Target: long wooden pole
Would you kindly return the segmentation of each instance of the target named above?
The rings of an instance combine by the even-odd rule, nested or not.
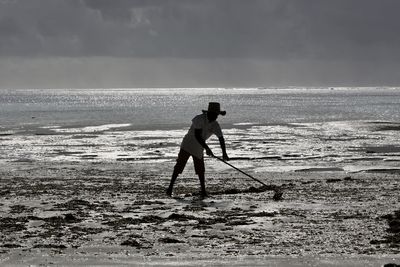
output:
[[[225,161],[221,158],[216,156],[213,157],[221,161],[238,171],[254,180],[258,182],[267,187],[270,187],[258,179],[250,175],[236,167],[229,163]]]

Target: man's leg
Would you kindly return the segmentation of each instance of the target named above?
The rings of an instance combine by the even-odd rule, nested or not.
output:
[[[207,196],[207,193],[205,185],[205,173],[204,158],[202,158],[200,159],[193,156],[193,160],[196,173],[198,175],[200,182],[201,190],[201,194],[203,197]]]
[[[168,196],[171,196],[172,195],[173,187],[174,184],[179,174],[180,173],[175,172],[177,171],[175,169],[174,172],[173,172],[169,187],[168,186],[167,192],[166,192]]]
[[[202,174],[198,174],[200,182],[201,190],[201,196],[206,197],[208,195],[206,190],[205,183],[205,177],[204,173]]]
[[[190,154],[182,149],[181,149],[178,155],[178,157],[176,161],[177,162],[174,168],[174,170],[171,179],[170,184],[168,188],[166,193],[170,196],[172,195],[173,187],[174,184],[178,176],[184,169],[188,159],[190,156]]]

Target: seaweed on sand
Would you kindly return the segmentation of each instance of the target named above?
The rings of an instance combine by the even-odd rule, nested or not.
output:
[[[371,240],[370,243],[374,245],[379,244],[389,244],[394,247],[399,247],[400,245],[400,210],[396,210],[393,214],[388,214],[381,217],[381,218],[386,219],[389,228],[386,230],[389,235],[385,236],[386,237],[382,240]]]

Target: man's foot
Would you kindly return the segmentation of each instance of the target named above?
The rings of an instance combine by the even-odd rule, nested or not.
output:
[[[200,197],[203,199],[209,197],[208,193],[204,191],[200,193]]]
[[[275,192],[273,198],[273,200],[277,201],[282,200],[283,192],[281,188],[276,189],[274,190]]]
[[[171,197],[172,195],[172,190],[171,189],[167,189],[166,193],[167,195],[167,196]]]

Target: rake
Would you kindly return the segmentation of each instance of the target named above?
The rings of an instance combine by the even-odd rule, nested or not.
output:
[[[213,156],[213,157],[224,163],[238,171],[243,174],[256,181],[264,186],[266,190],[271,190],[275,191],[275,193],[273,197],[274,200],[278,200],[282,199],[282,197],[283,193],[281,188],[277,186],[273,185],[268,185],[256,178],[238,168],[227,162],[221,158],[214,155]]]

